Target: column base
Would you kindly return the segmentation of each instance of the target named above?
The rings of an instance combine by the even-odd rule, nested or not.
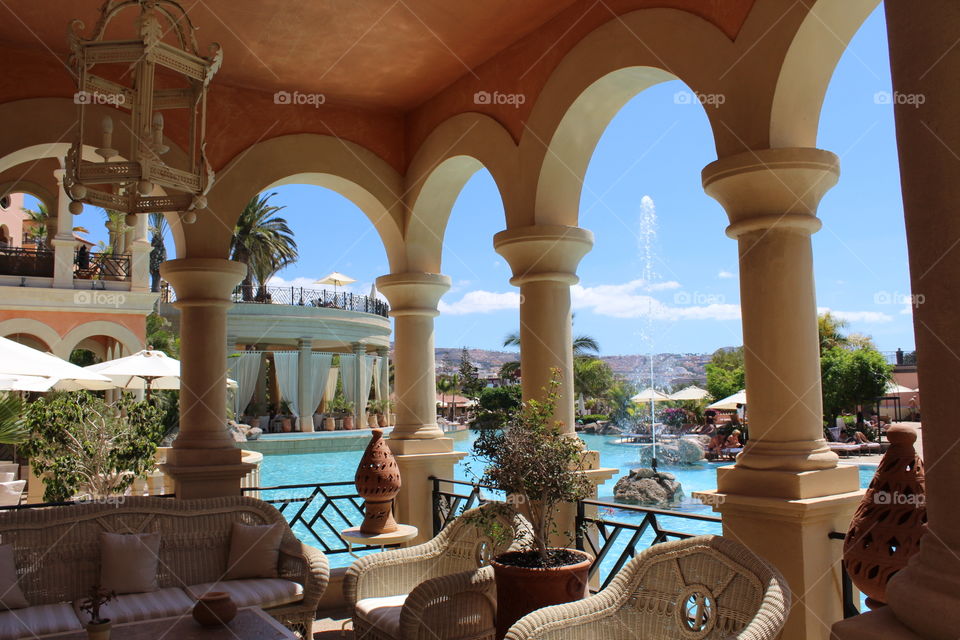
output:
[[[737,464],[721,467],[717,471],[717,493],[725,494],[793,499],[803,499],[834,495],[838,493],[856,491],[859,487],[859,472],[857,467],[852,465],[840,465],[830,469],[803,471],[799,472],[779,470],[761,470],[741,467]]]
[[[432,440],[445,439],[445,434],[436,423],[432,424],[409,424],[403,425],[399,424],[394,426],[394,431],[390,434],[390,439],[395,441],[408,440]]]
[[[792,605],[782,636],[784,640],[828,640],[830,633],[830,625],[843,618],[840,564],[842,553],[842,542],[828,538],[830,531],[845,532],[864,492],[857,489],[841,493],[800,499],[751,495],[741,495],[716,491],[694,492],[694,496],[723,515],[723,535],[742,543],[781,571],[792,590]],[[837,476],[828,472],[810,472],[826,473],[825,482]],[[835,491],[845,489],[837,483]],[[763,474],[787,473],[770,471]],[[820,484],[809,479],[807,484]]]
[[[177,498],[190,499],[240,495],[241,479],[258,465],[242,462],[242,451],[234,447],[226,449],[168,449],[166,463],[160,465],[160,469],[173,479]]]

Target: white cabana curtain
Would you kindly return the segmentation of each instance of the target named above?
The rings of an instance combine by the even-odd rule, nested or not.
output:
[[[256,388],[257,381],[261,371],[262,363],[262,352],[257,351],[253,352],[241,352],[229,358],[229,377],[236,381],[238,387],[234,392],[234,414],[237,420],[249,403]]]
[[[339,367],[332,367],[329,371],[328,380],[327,378],[326,388],[323,394],[323,400],[328,402],[333,400],[336,393],[336,389],[340,371]]]
[[[382,402],[382,392],[380,382],[384,358],[377,356],[374,359],[373,368],[372,383],[374,390],[374,397],[376,402],[378,403]]]
[[[305,409],[312,413],[315,411],[326,391],[328,378],[331,370],[332,354],[324,353],[311,353],[308,369],[311,377],[309,387],[309,395],[306,399],[307,405]]]
[[[298,395],[298,367],[299,353],[295,351],[274,352],[274,359],[278,384],[281,397],[286,400],[293,416],[299,416]]]
[[[360,407],[360,411],[366,411],[367,404],[369,400],[371,384],[374,370],[374,362],[377,356],[364,356],[363,367],[361,371],[360,387],[362,395]]]
[[[357,357],[353,354],[340,354],[340,369],[343,382],[342,387],[344,396],[347,402],[352,403],[355,409],[357,405],[356,390],[356,383]]]

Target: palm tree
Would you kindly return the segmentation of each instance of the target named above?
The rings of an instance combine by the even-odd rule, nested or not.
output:
[[[599,342],[592,336],[582,334],[574,337],[572,343],[574,358],[589,357],[594,357],[598,355],[600,350]],[[513,332],[504,337],[503,344],[504,347],[520,347],[520,339],[519,332]]]
[[[48,233],[49,212],[47,207],[43,202],[39,202],[36,210],[23,208],[23,211],[28,217],[31,224],[27,233],[30,239],[36,244],[37,248],[41,248],[45,246],[46,240]]]
[[[448,394],[455,396],[460,386],[458,376],[455,374],[451,376],[442,376],[438,377],[436,382],[437,390],[441,395],[441,408],[446,405],[445,399]],[[450,412],[450,420],[454,419],[455,404],[451,401]]]
[[[826,350],[838,346],[845,346],[849,345],[849,339],[840,331],[848,326],[848,322],[836,317],[829,312],[826,312],[818,316],[818,330],[821,353]]]
[[[163,213],[159,212],[154,212],[149,214],[149,230],[151,234],[151,242],[152,248],[150,254],[151,292],[159,292],[160,288],[160,265],[167,260],[167,254],[164,241],[164,237],[168,227],[167,221]]]
[[[249,267],[242,283],[243,300],[253,300],[253,282],[256,277],[261,291],[265,292],[266,280],[282,268],[294,262],[298,257],[298,249],[292,233],[285,219],[274,215],[285,207],[270,205],[269,200],[277,193],[269,193],[252,198],[245,207],[235,227],[230,249],[231,259],[245,264]]]
[[[26,440],[30,436],[30,431],[26,426],[25,415],[27,408],[26,403],[17,395],[11,393],[7,394],[0,394],[0,444],[18,444]]]

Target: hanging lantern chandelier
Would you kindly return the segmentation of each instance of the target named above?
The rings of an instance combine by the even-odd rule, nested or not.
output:
[[[65,158],[64,188],[72,201],[68,209],[76,216],[84,203],[126,213],[129,226],[135,222],[135,214],[158,212],[179,212],[184,223],[196,221],[195,211],[206,207],[206,197],[215,177],[205,155],[206,100],[209,83],[221,65],[222,53],[218,44],[210,44],[208,57],[200,55],[191,20],[184,9],[174,0],[105,0],[91,37],[83,37],[84,23],[74,19],[69,28],[70,64],[77,80],[78,91],[74,98],[78,106],[77,134]],[[183,155],[172,154],[164,136],[164,112],[172,115],[186,112],[187,137]],[[122,40],[105,40],[106,29],[118,15],[131,8],[139,8],[134,37]],[[113,148],[115,140],[127,141],[121,148]],[[163,190],[163,195],[153,195],[157,187]],[[174,44],[163,41],[169,33]]]

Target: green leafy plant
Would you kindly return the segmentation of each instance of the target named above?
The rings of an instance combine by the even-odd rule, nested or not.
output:
[[[23,415],[27,405],[19,396],[12,394],[0,393],[0,444],[19,444],[25,441],[29,436],[30,432],[25,423]]]
[[[525,551],[537,557],[539,566],[547,567],[565,563],[566,551],[549,548],[550,535],[558,532],[555,513],[561,504],[575,502],[590,496],[591,486],[583,473],[582,444],[579,439],[562,433],[560,423],[553,420],[560,382],[559,372],[554,370],[542,401],[528,400],[504,425],[483,428],[473,446],[475,456],[486,465],[480,481],[509,496],[502,509],[524,513],[531,522],[531,535],[521,541]]]
[[[65,501],[75,496],[98,498],[121,493],[138,477],[143,476],[153,468],[156,449],[164,434],[161,411],[150,403],[136,402],[128,395],[113,405],[87,392],[50,394],[31,403],[26,415],[26,425],[32,435],[21,447],[22,454],[29,458],[34,472],[45,477],[46,487],[43,499],[50,502]]]

